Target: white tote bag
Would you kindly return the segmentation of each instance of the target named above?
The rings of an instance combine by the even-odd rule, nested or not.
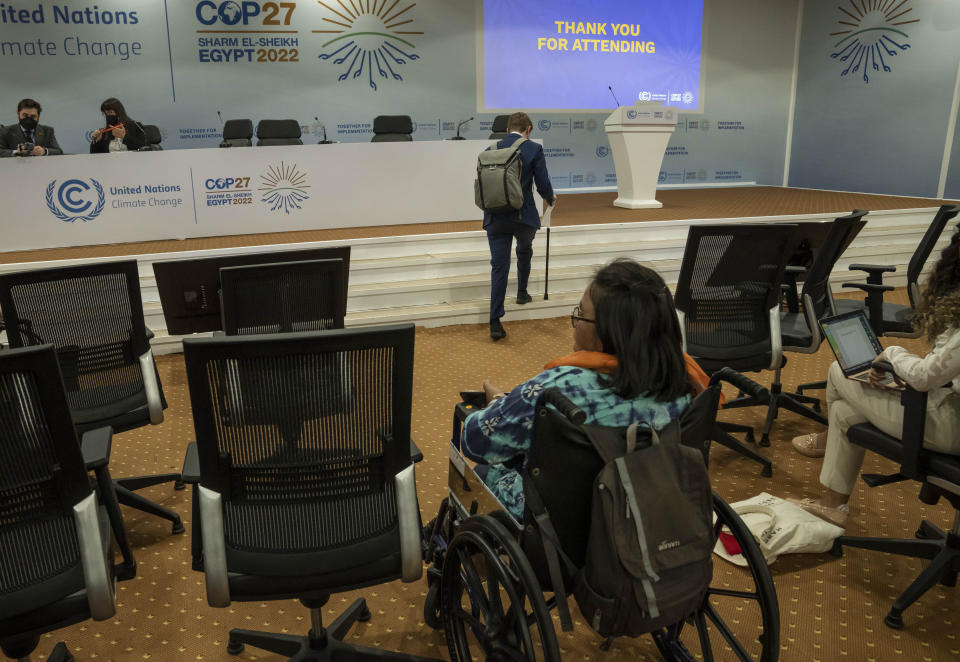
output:
[[[740,515],[757,542],[768,564],[772,564],[781,554],[806,553],[820,553],[830,550],[835,539],[844,533],[843,529],[817,517],[801,508],[778,497],[763,492],[755,497],[729,505]],[[747,563],[742,554],[730,555],[719,539],[713,549],[717,555],[734,564],[745,567]],[[730,532],[724,527],[725,534]]]

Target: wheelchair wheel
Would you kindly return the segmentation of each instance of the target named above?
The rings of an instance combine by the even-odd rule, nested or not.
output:
[[[441,587],[441,610],[451,659],[466,662],[476,659],[484,659],[494,662],[521,662],[539,660],[546,662],[559,662],[561,658],[551,617],[535,575],[520,547],[506,527],[491,516],[472,516],[460,523],[445,555]]]
[[[717,517],[715,537],[725,528],[734,536],[748,565],[742,569],[722,561],[716,562],[714,576],[702,606],[690,619],[653,635],[658,648],[667,662],[684,662],[701,659],[707,662],[736,659],[745,662],[776,662],[779,656],[780,644],[779,608],[774,584],[766,562],[755,540],[743,521],[724,500],[714,493],[714,512]]]

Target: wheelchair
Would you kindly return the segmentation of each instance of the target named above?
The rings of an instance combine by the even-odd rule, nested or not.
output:
[[[550,611],[557,606],[541,535],[528,512],[520,522],[509,513],[458,450],[462,422],[479,404],[459,403],[455,411],[448,474],[449,495],[423,533],[428,586],[423,619],[433,629],[444,629],[451,660],[531,661],[558,662],[562,659]],[[715,541],[722,535],[729,552],[733,540],[747,564],[743,569],[721,561],[699,609],[675,625],[650,633],[661,656],[668,662],[728,660],[775,662],[779,656],[779,608],[774,584],[760,549],[741,518],[714,491]],[[546,389],[538,398],[531,449],[523,470],[524,481],[535,480],[563,551],[575,562],[584,558],[589,529],[592,482],[603,463],[581,429],[586,415],[555,389]],[[681,417],[682,443],[699,448],[707,459],[709,436],[716,415],[720,378],[749,388],[752,381],[732,371],[720,371]],[[565,572],[563,581],[569,595],[574,579]],[[606,639],[600,649],[609,649],[612,639]]]

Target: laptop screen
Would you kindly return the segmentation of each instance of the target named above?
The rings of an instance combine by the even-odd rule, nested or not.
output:
[[[821,320],[821,326],[828,341],[843,371],[847,375],[866,369],[870,364],[880,353],[882,349],[863,311],[857,311]]]

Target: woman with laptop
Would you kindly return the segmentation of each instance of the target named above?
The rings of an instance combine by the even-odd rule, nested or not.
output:
[[[849,515],[848,502],[863,461],[864,449],[849,442],[845,434],[852,425],[868,421],[886,434],[899,437],[902,431],[903,410],[896,387],[905,382],[916,390],[929,392],[924,441],[924,447],[941,453],[960,454],[960,228],[958,228],[934,268],[918,308],[916,320],[934,346],[926,356],[919,357],[898,346],[891,346],[880,352],[876,359],[890,362],[896,374],[894,384],[889,383],[889,374],[875,369],[870,370],[865,381],[859,381],[854,367],[835,362],[830,367],[827,383],[828,429],[823,432],[796,437],[792,443],[799,453],[812,457],[825,456],[819,480],[827,490],[818,500],[806,499],[798,503],[803,509],[844,528]],[[831,333],[824,320],[825,332],[840,362],[844,359],[843,344],[852,345],[856,355],[855,324]]]

